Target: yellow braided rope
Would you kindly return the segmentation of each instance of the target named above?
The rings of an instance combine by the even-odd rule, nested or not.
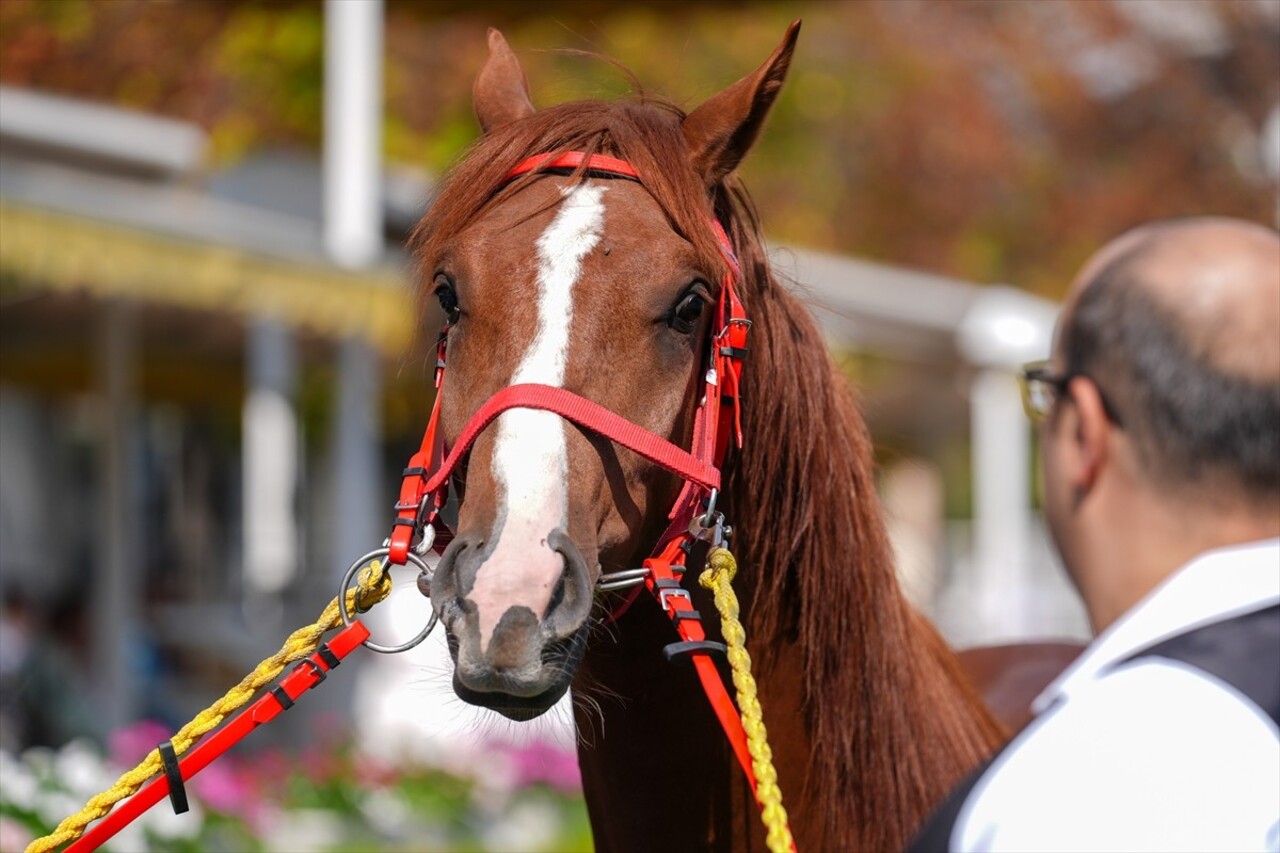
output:
[[[249,701],[260,688],[274,681],[288,664],[308,656],[316,649],[325,633],[343,623],[336,596],[321,614],[317,622],[299,629],[289,636],[280,650],[260,664],[236,686],[171,737],[175,753],[181,755],[203,736],[217,727],[232,712]],[[134,794],[153,776],[163,769],[158,750],[153,750],[138,766],[120,776],[110,788],[90,799],[82,810],[62,821],[52,834],[33,840],[26,849],[26,853],[46,853],[78,838],[90,823],[106,815],[116,803]],[[356,588],[346,591],[347,612],[364,612],[387,596],[391,588],[391,577],[380,562],[372,561],[360,574]]]
[[[761,806],[763,822],[766,828],[766,843],[771,853],[791,853],[794,845],[769,745],[755,681],[750,671],[751,661],[745,646],[745,631],[739,619],[739,605],[731,584],[737,570],[736,559],[726,548],[718,547],[711,550],[708,557],[708,567],[698,578],[702,586],[713,591],[716,606],[721,616],[722,632],[728,648],[727,655],[731,668],[744,730],[757,782],[757,797]]]

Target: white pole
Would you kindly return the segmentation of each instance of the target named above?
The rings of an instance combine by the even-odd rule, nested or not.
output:
[[[980,628],[971,639],[977,642],[1007,641],[1029,636],[1035,596],[1031,558],[1031,512],[1030,427],[1024,415],[1015,377],[1021,363],[1049,356],[1056,306],[1029,294],[1002,286],[987,287],[970,308],[958,330],[959,350],[980,369],[970,389],[974,544],[969,578],[965,581],[981,610]]]
[[[255,604],[278,597],[294,579],[298,568],[298,538],[295,509],[298,474],[298,423],[294,403],[297,378],[296,349],[292,333],[281,321],[257,317],[249,323],[247,339],[247,372],[248,386],[243,412],[243,481],[244,571],[246,604]],[[259,618],[264,614],[260,607],[254,611]]]
[[[356,268],[370,265],[379,259],[383,247],[380,190],[381,179],[382,53],[383,0],[325,0],[324,195],[325,246],[332,260],[342,266]]]
[[[983,642],[1005,641],[1024,637],[1027,627],[1025,615],[1030,606],[1028,529],[1030,518],[1030,437],[1014,377],[1006,369],[981,369],[970,388],[974,529],[973,559],[979,584],[978,603],[982,610]]]
[[[382,119],[382,0],[325,0],[325,236],[328,253],[335,263],[352,268],[366,267],[379,261],[383,247],[381,204],[380,130]],[[332,544],[339,563],[377,546],[385,535],[378,512],[391,502],[381,498],[380,421],[381,368],[376,350],[366,339],[353,336],[339,343],[334,414],[334,486]]]

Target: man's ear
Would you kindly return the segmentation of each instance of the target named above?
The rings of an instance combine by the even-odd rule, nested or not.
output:
[[[475,82],[473,89],[473,106],[483,133],[487,134],[497,128],[531,115],[535,110],[530,98],[527,79],[521,65],[498,29],[490,28],[488,32],[489,55]]]
[[[694,166],[707,186],[711,186],[734,170],[751,148],[784,81],[800,29],[800,20],[790,25],[782,41],[769,58],[757,71],[716,94],[692,111],[683,121],[682,130]]]
[[[1068,438],[1073,444],[1073,464],[1069,475],[1071,484],[1079,495],[1092,489],[1111,461],[1110,437],[1114,425],[1107,414],[1105,405],[1097,386],[1087,377],[1078,376],[1071,379],[1066,393],[1070,395],[1075,414],[1072,433]]]

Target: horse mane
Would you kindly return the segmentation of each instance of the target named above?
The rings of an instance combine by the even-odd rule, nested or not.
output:
[[[840,806],[808,817],[828,824],[821,835],[835,849],[900,849],[938,801],[1004,737],[964,678],[957,660],[933,627],[906,600],[900,591],[875,484],[873,446],[847,380],[840,374],[809,311],[775,279],[764,254],[757,220],[747,194],[736,186],[720,190],[716,212],[729,224],[742,267],[747,310],[753,321],[743,386],[744,450],[727,473],[727,513],[736,526],[736,548],[756,570],[744,579],[749,636],[759,637],[761,669],[774,665],[783,637],[803,650],[804,711],[811,741],[809,785],[826,792],[841,791]]]
[[[765,255],[758,219],[746,190],[732,177],[710,188],[710,204],[729,235],[742,267],[740,295],[753,324],[744,372],[742,423],[746,446],[727,462],[724,507],[736,530],[734,547],[744,568],[738,577],[750,644],[764,683],[786,646],[802,649],[803,708],[809,744],[807,792],[825,805],[804,819],[825,824],[819,835],[831,849],[898,849],[952,785],[990,752],[1003,735],[961,676],[958,664],[934,629],[908,604],[900,592],[874,482],[872,445],[848,383],[837,371],[809,311],[776,280]],[[709,281],[719,281],[724,262],[707,221],[708,191],[690,164],[679,124],[685,113],[671,103],[646,95],[612,102],[579,101],[543,109],[482,138],[454,170],[410,239],[427,285],[434,258],[465,225],[535,175],[507,182],[509,170],[527,156],[573,150],[611,155],[632,163],[676,232],[693,244],[704,262]]]

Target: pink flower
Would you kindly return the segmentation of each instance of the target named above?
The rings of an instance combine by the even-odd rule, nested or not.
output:
[[[246,803],[254,798],[248,783],[230,763],[216,762],[207,767],[199,774],[191,779],[189,785],[202,803],[214,810],[230,814],[235,814],[243,810]]]
[[[519,788],[534,784],[542,783],[564,793],[576,794],[581,792],[581,777],[576,752],[549,741],[534,741],[522,746],[507,746],[499,750],[506,753],[515,768],[515,786]]]
[[[157,721],[141,721],[112,732],[109,738],[109,756],[112,763],[122,766],[130,767],[139,763],[162,742],[171,738],[171,733],[167,727]]]

